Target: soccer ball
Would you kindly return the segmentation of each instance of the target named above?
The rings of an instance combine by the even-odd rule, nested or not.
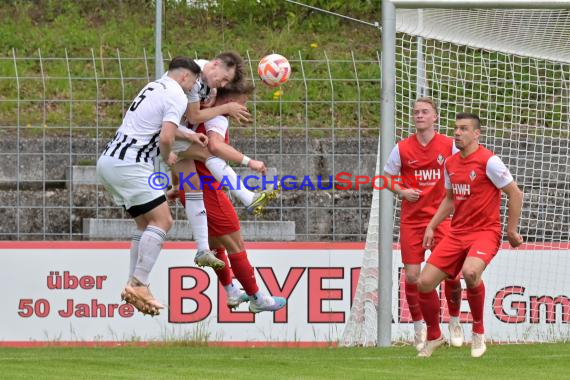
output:
[[[258,65],[258,75],[264,83],[271,87],[275,87],[285,83],[289,79],[291,72],[291,68],[287,59],[281,55],[277,54],[271,54],[262,58]]]

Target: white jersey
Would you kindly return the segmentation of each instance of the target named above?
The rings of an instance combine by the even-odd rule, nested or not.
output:
[[[179,126],[187,106],[187,99],[181,86],[173,79],[165,75],[158,80],[147,84],[139,93],[130,106],[113,140],[107,144],[102,154],[120,159],[129,162],[141,162],[152,163],[154,158],[159,154],[159,136],[163,122],[171,122]]]
[[[193,103],[206,101],[210,94],[211,90],[205,82],[201,78],[202,73],[198,78],[196,82],[191,91],[186,93],[188,101],[188,103]],[[198,65],[203,72],[204,67],[209,61],[200,59],[195,61]]]

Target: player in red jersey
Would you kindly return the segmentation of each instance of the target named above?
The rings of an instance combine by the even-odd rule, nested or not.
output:
[[[204,203],[208,217],[208,231],[209,245],[216,253],[216,257],[224,262],[224,266],[214,269],[227,294],[227,302],[229,307],[236,307],[242,302],[249,301],[249,310],[255,313],[265,311],[276,311],[285,306],[286,300],[281,297],[272,297],[259,289],[255,277],[254,270],[248,259],[240,229],[239,219],[231,202],[221,188],[220,183],[215,181],[213,175],[202,161],[218,158],[243,164],[265,175],[266,170],[264,162],[251,159],[229,145],[228,118],[223,116],[218,116],[198,126],[195,132],[207,134],[208,138],[208,149],[205,156],[199,156],[205,152],[199,146],[190,147],[188,153],[180,153],[179,157],[190,157],[200,159],[196,163],[196,169],[203,182]],[[241,82],[230,89],[219,89],[216,98],[216,107],[231,102],[236,102],[244,105],[249,95],[253,90],[253,86]],[[232,271],[236,278],[245,290],[245,295],[232,281]],[[221,182],[233,187],[237,186],[227,176]],[[176,195],[176,191],[172,191],[168,194],[170,198]],[[181,200],[185,197],[182,193]]]
[[[421,265],[425,258],[425,248],[421,247],[425,229],[445,196],[443,180],[443,165],[446,158],[456,152],[452,139],[435,131],[435,124],[438,118],[437,106],[430,97],[418,98],[414,105],[413,117],[416,133],[401,141],[394,147],[384,168],[386,178],[399,175],[404,179],[400,183],[393,181],[389,189],[402,198],[400,221],[400,239],[402,259],[405,270],[405,292],[415,329],[414,341],[417,351],[421,350],[426,339],[426,329],[419,303],[417,283],[419,277]],[[450,339],[452,346],[461,346],[463,342],[463,333],[459,320],[461,297],[461,285],[459,279],[451,278],[445,281],[445,294],[451,319],[449,325]],[[449,218],[446,218],[435,231],[434,247],[449,231]]]
[[[429,357],[443,342],[439,325],[440,317],[439,302],[435,288],[443,279],[455,277],[461,271],[467,286],[467,296],[473,319],[473,334],[471,350],[471,357],[481,357],[486,351],[483,320],[485,289],[481,276],[483,272],[498,251],[501,243],[502,234],[500,215],[501,191],[508,196],[507,238],[512,247],[520,246],[524,241],[517,231],[521,212],[523,195],[509,171],[499,157],[479,144],[481,130],[479,116],[468,113],[459,113],[456,117],[454,137],[459,153],[447,158],[444,169],[446,196],[426,229],[423,243],[426,248],[433,247],[435,232],[438,225],[452,213],[451,231],[434,250],[420,276],[418,287],[420,294],[420,306],[428,328],[427,342],[418,356]]]

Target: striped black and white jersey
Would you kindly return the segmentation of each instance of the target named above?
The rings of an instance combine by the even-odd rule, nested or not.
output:
[[[187,107],[187,98],[181,86],[173,79],[166,75],[158,80],[147,84],[139,93],[130,106],[114,138],[106,145],[102,155],[111,156],[129,162],[139,162],[152,163],[154,159],[159,153],[159,136],[163,122],[171,122],[179,126]]]
[[[202,79],[200,75],[196,82],[196,83],[193,87],[190,92],[187,92],[188,103],[202,102],[207,100],[210,94],[211,90],[206,83]],[[209,61],[199,59],[201,60],[195,60],[203,72],[204,67]]]

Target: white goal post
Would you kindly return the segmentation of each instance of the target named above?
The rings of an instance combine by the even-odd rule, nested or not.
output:
[[[568,275],[570,268],[569,226],[570,222],[570,163],[568,159],[570,120],[570,1],[505,0],[501,1],[407,0],[382,0],[382,88],[380,145],[377,171],[381,172],[395,141],[407,136],[413,128],[409,119],[414,99],[426,93],[440,103],[440,130],[449,135],[456,112],[467,110],[480,114],[484,125],[484,144],[491,147],[507,164],[525,194],[525,206],[520,226],[530,246],[509,258],[506,254],[489,269],[529,272],[528,289],[539,283],[545,286],[534,295],[525,294],[525,287],[496,280],[497,292],[502,291],[501,303],[514,294],[522,298],[510,304],[521,308],[494,315],[501,322],[518,324],[508,332],[491,334],[490,339],[500,341],[527,341],[568,340],[570,336],[570,301]],[[350,316],[344,332],[342,344],[390,346],[393,341],[393,325],[398,326],[399,305],[393,306],[398,267],[392,262],[400,256],[393,254],[394,241],[398,239],[398,205],[389,191],[375,191],[362,269]],[[486,301],[486,309],[506,307]],[[405,339],[405,329],[399,329],[396,340]],[[548,325],[539,327],[542,315]],[[493,278],[501,276],[492,272],[484,275]],[[532,254],[535,248],[548,253]]]

